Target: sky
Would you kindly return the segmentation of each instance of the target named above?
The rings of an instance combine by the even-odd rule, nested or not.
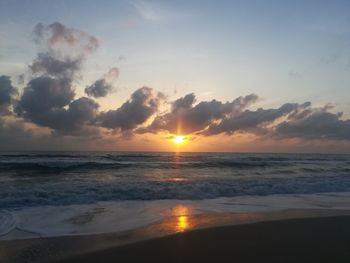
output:
[[[92,1],[0,0],[0,150],[94,150],[149,151],[218,151],[249,152],[319,152],[350,153],[350,2],[346,1],[223,1],[158,1],[148,0]],[[184,136],[183,143],[176,143],[174,137]]]

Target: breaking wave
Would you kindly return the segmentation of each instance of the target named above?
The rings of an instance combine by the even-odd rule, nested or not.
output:
[[[272,154],[239,154],[205,153],[118,153],[108,152],[34,153],[6,153],[0,154],[0,209],[47,205],[60,205],[93,203],[98,201],[121,200],[202,199],[248,195],[259,195],[305,193],[334,192],[350,191],[350,155]]]

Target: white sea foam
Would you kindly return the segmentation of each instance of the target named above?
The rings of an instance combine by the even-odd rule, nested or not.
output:
[[[0,214],[0,238],[7,235],[9,233],[14,229],[15,229],[18,223],[17,217],[16,217],[15,213],[11,213],[7,211],[1,211]]]
[[[321,209],[350,210],[350,192],[337,193],[308,194],[288,195],[252,196],[246,196],[201,200],[166,200],[144,201],[131,201],[99,202],[94,204],[84,205],[52,206],[48,206],[25,208],[18,210],[0,212],[0,240],[19,239],[34,237],[48,237],[74,235],[83,235],[116,232],[119,232],[149,225],[166,217],[177,216],[180,214],[174,215],[174,208],[181,206],[188,208],[182,211],[188,214],[197,214],[217,212],[219,213],[232,212],[257,212],[280,211],[290,209]]]

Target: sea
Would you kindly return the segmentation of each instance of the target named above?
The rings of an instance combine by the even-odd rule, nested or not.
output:
[[[179,205],[192,207],[194,212],[208,211],[225,212],[269,209],[300,208],[307,207],[348,208],[350,204],[350,155],[319,154],[226,153],[131,152],[0,152],[0,236],[5,237],[14,229],[27,229],[27,232],[40,232],[40,236],[50,236],[107,232],[130,228],[152,222],[165,215],[167,210]],[[68,226],[69,219],[86,214],[92,223],[88,228],[86,224]],[[103,225],[98,217],[102,212],[104,221],[108,218],[109,226]],[[91,215],[97,220],[95,226]]]

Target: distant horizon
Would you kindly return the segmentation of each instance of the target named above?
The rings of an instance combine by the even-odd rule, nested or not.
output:
[[[92,152],[101,153],[105,152],[114,153],[166,153],[179,154],[184,153],[188,154],[195,153],[201,153],[206,154],[204,153],[213,154],[253,154],[251,155],[258,154],[272,154],[291,155],[295,154],[316,155],[350,155],[350,153],[341,153],[333,152],[329,153],[323,152],[238,152],[220,151],[222,152],[212,151],[203,152],[195,151],[141,151],[133,150],[135,151],[111,150],[7,150],[9,151],[4,150],[0,150],[0,153],[10,153],[33,152],[39,152],[37,153],[44,152],[52,153],[59,152],[57,153],[66,152],[71,152],[94,153]]]

